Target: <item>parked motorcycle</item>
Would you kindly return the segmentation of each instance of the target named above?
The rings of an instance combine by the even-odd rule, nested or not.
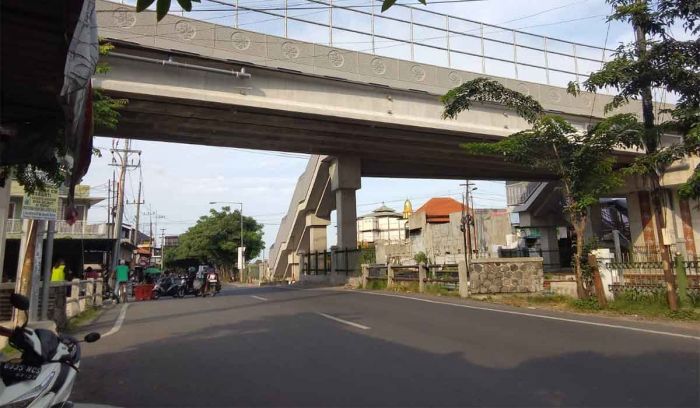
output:
[[[205,273],[205,278],[204,287],[202,292],[202,296],[206,296],[209,295],[214,296],[220,292],[221,288],[221,284],[218,275],[215,271],[211,270]]]
[[[154,287],[152,291],[152,298],[157,299],[163,296],[171,296],[175,298],[185,296],[185,285],[183,285],[183,279],[176,277],[166,276],[158,280]]]
[[[0,335],[8,337],[11,345],[22,352],[21,358],[0,363],[0,407],[54,407],[73,406],[69,399],[80,365],[80,341],[66,335],[57,335],[49,330],[28,328],[25,324],[12,330],[0,326]],[[29,308],[29,300],[20,294],[12,294],[11,303],[14,308],[26,312]],[[99,332],[86,335],[83,341],[89,343],[99,340]]]
[[[195,268],[190,268],[185,276],[184,280],[185,290],[185,296],[190,294],[196,296],[196,297],[201,295],[203,284],[204,286],[204,277],[200,274],[193,270]]]

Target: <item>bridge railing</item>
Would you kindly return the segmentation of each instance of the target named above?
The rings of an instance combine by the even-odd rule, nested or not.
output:
[[[584,78],[600,67],[615,51],[606,48],[548,36],[544,36],[415,7],[397,4],[386,12],[381,12],[381,2],[351,5],[341,0],[308,0],[291,3],[283,0],[272,0],[264,3],[254,0],[208,0],[201,3],[200,10],[180,13],[196,19],[206,14],[207,19],[227,19],[234,28],[244,28],[290,38],[396,58],[466,70],[486,74],[562,86],[571,80]]]

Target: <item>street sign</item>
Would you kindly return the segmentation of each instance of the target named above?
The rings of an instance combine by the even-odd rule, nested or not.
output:
[[[58,189],[48,187],[43,191],[36,191],[31,194],[24,193],[23,202],[21,214],[21,218],[25,219],[46,220],[53,221],[57,220],[59,199],[58,194]]]

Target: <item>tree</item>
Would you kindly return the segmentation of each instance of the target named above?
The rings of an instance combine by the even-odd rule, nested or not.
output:
[[[614,115],[606,120],[611,123],[622,121],[628,122],[627,131],[633,140],[631,144],[643,150],[644,154],[635,160],[626,173],[641,176],[650,192],[658,241],[661,253],[669,305],[672,310],[677,310],[678,304],[669,246],[664,244],[663,233],[665,226],[663,210],[668,204],[671,192],[661,186],[661,180],[669,165],[689,155],[700,156],[700,39],[696,38],[700,32],[700,7],[697,0],[658,0],[651,3],[644,0],[606,0],[615,9],[607,20],[629,22],[635,29],[635,40],[627,44],[621,44],[617,49],[613,59],[583,82],[583,88],[591,92],[612,88],[618,92],[605,108],[607,113],[633,100],[642,100],[642,122],[633,116],[635,123],[630,123],[630,115]],[[682,198],[700,198],[700,166],[696,166],[691,176],[678,192]],[[678,103],[673,107],[656,106],[652,99],[653,87],[678,96]],[[676,39],[671,30],[678,30],[678,24],[681,30],[696,37],[686,41]],[[678,142],[664,145],[661,138],[666,134],[680,135]],[[582,85],[571,82],[568,89],[576,94]]]
[[[223,207],[221,211],[211,209],[209,214],[201,217],[193,227],[180,236],[178,245],[170,250],[166,255],[166,259],[170,265],[180,262],[195,260],[202,263],[209,263],[227,273],[232,270],[237,261],[237,252],[241,242],[241,236],[240,211],[231,212],[230,207]],[[244,230],[243,241],[246,248],[245,253],[246,259],[251,259],[259,255],[264,247],[263,238],[263,225],[256,222],[254,218],[243,216]]]
[[[165,17],[170,9],[172,0],[137,0],[136,11],[140,12],[145,10],[155,2],[156,4],[156,13],[157,21],[159,21]],[[190,12],[192,9],[192,3],[200,3],[202,0],[177,0],[177,2],[183,10]],[[381,12],[384,12],[393,6],[397,0],[383,0]],[[424,5],[427,4],[427,0],[417,0]]]
[[[542,169],[552,173],[560,179],[565,202],[564,208],[576,233],[576,251],[575,266],[577,293],[580,298],[586,297],[588,292],[583,280],[581,263],[588,207],[598,202],[599,198],[619,185],[622,180],[615,168],[614,148],[620,144],[627,144],[626,133],[620,130],[621,123],[600,123],[584,133],[577,131],[573,126],[560,116],[544,114],[542,106],[533,98],[507,88],[495,81],[478,77],[453,89],[443,96],[444,109],[443,118],[454,118],[476,101],[499,103],[515,111],[531,125],[530,129],[515,133],[495,143],[483,142],[463,144],[462,148],[469,154],[493,156],[527,167]]]

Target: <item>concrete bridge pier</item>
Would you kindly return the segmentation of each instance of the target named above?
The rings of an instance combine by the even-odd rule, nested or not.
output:
[[[343,249],[353,249],[357,248],[357,229],[356,190],[361,189],[361,163],[359,157],[345,156],[341,156],[334,158],[329,169],[331,181],[331,190],[335,194],[337,222],[337,247]]]

